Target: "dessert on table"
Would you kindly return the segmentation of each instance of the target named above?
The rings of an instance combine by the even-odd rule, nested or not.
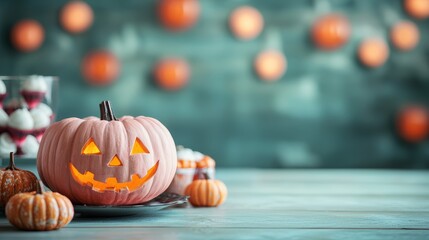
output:
[[[177,146],[177,158],[178,162],[177,167],[176,174],[170,186],[167,190],[167,192],[176,193],[176,194],[185,195],[185,191],[187,186],[192,183],[196,179],[202,179],[204,173],[209,175],[212,178],[214,178],[215,172],[215,162],[212,158],[192,149],[181,146]]]
[[[51,107],[53,102],[52,93],[56,88],[52,81],[57,78],[33,75],[32,76],[4,77],[0,77],[0,134],[7,133],[7,135],[3,135],[3,141],[0,145],[7,148],[0,150],[0,157],[4,157],[8,156],[10,151],[14,152],[17,155],[26,155],[26,157],[32,157],[37,154],[38,146],[45,131],[55,119],[55,115]],[[11,139],[15,147],[11,146],[9,140]]]

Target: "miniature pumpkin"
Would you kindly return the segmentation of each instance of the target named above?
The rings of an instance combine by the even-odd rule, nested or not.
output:
[[[82,1],[78,0],[79,1],[71,1],[64,6],[61,11],[60,16],[60,22],[63,28],[71,33],[80,33],[88,29],[91,25],[93,21],[93,12],[90,6],[86,3]]]
[[[227,189],[224,183],[218,180],[209,179],[208,174],[204,174],[206,179],[195,180],[185,189],[185,194],[189,196],[189,201],[193,206],[200,207],[215,207],[220,205],[226,200],[227,194]]]
[[[0,169],[0,206],[5,206],[9,199],[14,195],[18,193],[35,191],[37,188],[37,178],[32,172],[20,169],[15,166],[14,159],[14,154],[12,151],[10,154],[10,159],[9,166],[3,169]]]
[[[86,55],[82,62],[81,67],[81,71],[83,76],[88,83],[95,86],[106,86],[112,84],[116,80],[119,75],[121,70],[121,66],[120,62],[116,56],[112,53],[108,51],[102,50],[97,51],[93,51]]]
[[[179,31],[188,29],[192,27],[197,21],[199,17],[200,13],[200,5],[198,0],[159,0],[158,3],[158,15],[159,19],[163,26],[170,30],[175,31]]]
[[[115,117],[108,101],[104,101],[100,104],[101,118],[91,117],[83,119],[69,118],[53,124],[47,129],[41,142],[37,159],[37,168],[42,181],[51,189],[68,197],[72,202],[93,205],[121,205],[141,203],[151,200],[166,190],[173,178],[176,170],[177,162],[175,144],[171,134],[157,119],[141,116],[137,117],[125,116],[119,119]]]
[[[264,20],[262,15],[256,8],[249,6],[241,6],[234,10],[231,14],[229,18],[229,25],[232,32],[237,38],[244,40],[250,40],[255,38],[262,32],[264,25]]]
[[[375,37],[371,37],[362,41],[358,49],[357,55],[359,60],[364,65],[369,68],[376,68],[382,66],[387,60],[389,56],[389,49],[387,45],[383,39]]]
[[[408,106],[400,111],[398,115],[397,122],[397,129],[400,136],[406,141],[414,143],[422,141],[428,136],[429,132],[429,115],[426,109],[420,106]]]
[[[314,43],[318,48],[326,50],[333,50],[338,48],[346,44],[350,37],[351,29],[348,19],[344,16],[336,13],[332,13],[321,17],[316,20],[312,27],[311,31],[312,39]]]
[[[191,72],[190,68],[188,64],[184,59],[176,58],[167,58],[169,59],[164,59],[158,62],[155,67],[154,72],[154,76],[157,84],[161,87],[166,90],[178,90],[184,87],[188,83],[190,76]]]
[[[72,219],[74,215],[74,209],[72,204],[68,198],[56,192],[45,192],[40,181],[36,192],[26,193],[20,193],[13,196],[7,204],[5,212],[7,217],[11,224],[20,229],[27,230],[32,230],[45,231],[58,229],[67,225]]]
[[[44,40],[44,29],[42,25],[38,22],[30,19],[25,19],[27,20],[22,20],[16,23],[13,27],[11,33],[11,41],[15,48],[22,52],[31,52],[37,50],[42,44]]]

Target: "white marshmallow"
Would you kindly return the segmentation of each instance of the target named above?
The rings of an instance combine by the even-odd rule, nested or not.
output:
[[[33,119],[30,113],[27,109],[16,109],[9,117],[8,127],[9,126],[16,129],[25,130],[31,130],[34,128],[34,124]]]

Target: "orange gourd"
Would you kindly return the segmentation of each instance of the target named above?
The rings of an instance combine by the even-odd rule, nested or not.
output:
[[[72,204],[68,198],[56,192],[45,192],[40,181],[36,192],[26,193],[20,193],[13,196],[6,205],[5,213],[10,223],[16,227],[23,230],[30,230],[45,231],[58,229],[67,225],[72,219],[74,215],[74,209]]]
[[[206,179],[195,180],[187,187],[185,191],[185,195],[190,196],[189,201],[193,206],[198,207],[216,207],[224,203],[227,197],[228,192],[226,187],[224,183],[218,180],[208,179],[208,175],[204,174]]]
[[[198,0],[160,0],[158,4],[158,15],[159,19],[163,26],[169,29],[174,31],[185,30],[190,28],[197,22],[200,12],[200,6]]]
[[[10,159],[9,166],[3,169],[0,169],[0,206],[5,206],[9,199],[14,195],[19,193],[36,191],[37,187],[37,179],[35,175],[30,171],[22,170],[16,167],[14,161],[14,153],[10,152]]]
[[[15,24],[12,29],[11,36],[11,40],[14,47],[20,51],[25,52],[30,52],[38,49],[41,45],[44,39],[44,30],[41,24],[34,20],[26,19],[28,20],[23,20]]]
[[[71,33],[80,33],[88,29],[91,25],[93,21],[93,12],[91,8],[88,4],[83,1],[77,0],[79,1],[71,1],[64,6],[61,11],[60,16],[60,23],[64,29]]]
[[[100,51],[95,51],[90,53],[84,58],[81,66],[81,70],[82,74],[87,81],[92,85],[99,86],[105,86],[111,84],[117,78],[120,73],[120,63],[116,56],[112,53],[107,51],[102,50]]]
[[[397,121],[397,127],[399,135],[405,140],[409,142],[419,142],[424,140],[428,136],[429,130],[429,115],[426,109],[422,107],[416,106],[410,106],[401,110],[398,116]]]
[[[407,13],[411,16],[417,19],[424,19],[428,17],[429,17],[429,0],[404,0],[404,8]]]
[[[229,25],[232,32],[237,38],[244,40],[250,40],[255,38],[262,32],[264,24],[264,20],[262,15],[257,9],[250,6],[241,6],[233,11],[229,19]]]
[[[154,77],[157,84],[164,89],[172,91],[178,90],[184,87],[188,83],[190,75],[190,68],[188,64],[185,60],[177,58],[167,58],[169,59],[164,59],[157,63],[154,70]]]
[[[420,37],[419,29],[417,27],[413,22],[409,21],[401,21],[394,25],[391,30],[390,34],[390,38],[394,46],[398,49],[402,51],[407,51],[411,50],[416,47],[419,41]]]
[[[387,60],[389,56],[389,49],[387,45],[384,40],[376,37],[372,37],[367,39],[363,40],[359,46],[357,54],[360,61],[363,65],[369,68],[376,68],[382,66]]]
[[[280,51],[272,50],[267,50],[258,54],[254,61],[254,67],[257,74],[261,79],[267,82],[271,82],[279,80],[285,73],[287,68],[287,61],[284,55]]]
[[[84,119],[74,118],[68,118],[53,124],[47,129],[41,141],[37,158],[37,169],[42,180],[49,188],[66,196],[72,201],[76,203],[95,205],[127,205],[136,204],[148,201],[163,193],[169,186],[175,174],[177,163],[176,149],[174,141],[170,133],[164,125],[154,118],[140,116],[136,117],[126,116],[117,119],[114,115],[109,102],[104,100],[100,105],[100,118],[90,117]]]
[[[333,50],[338,48],[344,45],[348,40],[350,35],[351,29],[348,19],[344,16],[339,14],[328,14],[317,19],[312,27],[311,31],[312,39],[315,45],[320,48],[326,50]]]

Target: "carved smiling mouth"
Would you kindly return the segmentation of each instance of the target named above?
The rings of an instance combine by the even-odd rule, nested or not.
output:
[[[92,190],[99,192],[109,191],[113,191],[118,192],[122,190],[129,190],[127,191],[132,192],[143,186],[148,180],[152,178],[157,171],[159,164],[159,159],[147,172],[145,176],[141,177],[137,174],[133,174],[130,181],[124,182],[118,182],[116,177],[107,178],[105,182],[94,180],[94,173],[87,171],[83,174],[79,172],[75,166],[71,162],[69,165],[71,173],[75,181],[84,186],[88,186],[92,187]]]

